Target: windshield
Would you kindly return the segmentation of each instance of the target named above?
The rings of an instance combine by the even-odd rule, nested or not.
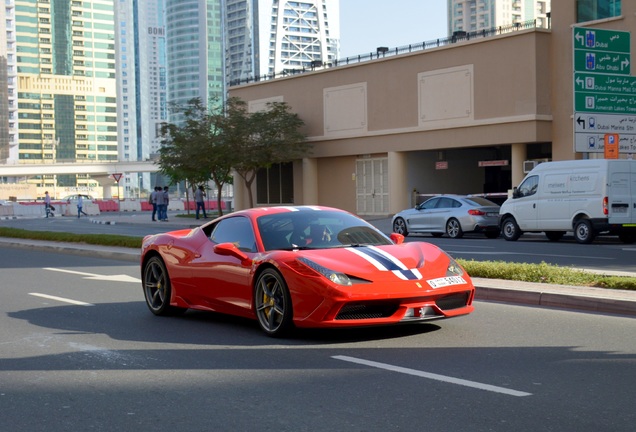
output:
[[[282,249],[286,250],[299,249],[315,249],[367,245],[388,245],[392,244],[391,240],[367,222],[347,213],[335,211],[322,211],[306,210],[308,211],[288,212],[262,216],[257,219],[257,223],[265,250]]]

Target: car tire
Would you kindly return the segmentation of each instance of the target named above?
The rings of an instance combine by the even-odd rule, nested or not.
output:
[[[502,225],[502,229],[501,233],[504,239],[508,241],[514,241],[518,240],[521,235],[521,231],[513,217],[509,217],[504,220]]]
[[[574,236],[576,241],[581,244],[590,244],[594,240],[595,234],[591,222],[587,219],[581,219],[575,222],[574,231]]]
[[[566,231],[546,231],[545,234],[548,239],[553,242],[559,241],[564,235]]]
[[[170,305],[172,290],[170,279],[165,265],[162,259],[157,256],[149,258],[144,267],[143,272],[142,286],[147,306],[153,314],[160,316],[167,316],[183,313],[188,309],[174,307]]]
[[[458,220],[454,218],[450,218],[446,223],[446,232],[449,237],[458,239],[463,237],[463,231],[460,224]]]
[[[393,232],[400,234],[406,237],[408,234],[407,226],[405,221],[403,218],[399,217],[394,220],[393,225]]]
[[[268,336],[275,337],[280,337],[289,333],[293,326],[293,315],[291,297],[286,282],[280,273],[274,269],[268,268],[263,271],[258,277],[254,289],[254,309],[259,324],[261,328]]]

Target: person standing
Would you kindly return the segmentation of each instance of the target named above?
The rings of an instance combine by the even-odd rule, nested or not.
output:
[[[51,211],[51,199],[49,194],[48,191],[45,191],[45,196],[44,200],[45,206],[45,210],[46,218],[48,218],[50,214],[52,218],[53,216],[53,215]]]
[[[206,194],[202,185],[201,184],[195,192],[196,212],[196,219],[198,220],[199,218],[200,210],[202,210],[204,220],[208,218],[207,217],[205,209],[205,200]]]
[[[164,203],[165,205],[164,195],[160,186],[159,185],[156,189],[155,194],[155,200],[157,211],[157,218],[160,222],[162,219],[163,221],[165,208]]]
[[[81,214],[85,214],[83,215],[88,216],[83,210],[83,197],[82,195],[78,195],[77,210],[78,208],[78,216],[76,217],[80,218]]]
[[[170,187],[166,186],[163,189],[163,193],[159,191],[159,194],[163,194],[164,205],[163,206],[163,221],[168,221],[167,213],[169,202],[169,188]]]
[[[156,218],[158,209],[157,202],[157,192],[159,188],[159,187],[155,186],[149,197],[149,203],[151,203],[152,207],[152,218],[151,216],[152,221],[156,221],[157,219]]]

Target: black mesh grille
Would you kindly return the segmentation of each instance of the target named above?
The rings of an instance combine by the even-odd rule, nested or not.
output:
[[[436,300],[436,304],[440,309],[445,310],[450,310],[464,307],[468,304],[469,294],[467,291],[462,293],[458,293],[447,296]]]
[[[377,303],[357,303],[353,304],[345,305],[340,311],[336,317],[336,320],[358,320],[382,318],[391,317],[397,310],[399,306],[395,304]]]

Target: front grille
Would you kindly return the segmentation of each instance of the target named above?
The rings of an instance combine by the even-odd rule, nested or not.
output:
[[[346,305],[341,309],[335,319],[338,320],[362,320],[369,319],[386,318],[392,316],[398,309],[398,304],[376,303],[355,303]]]
[[[469,292],[459,293],[453,294],[437,299],[435,303],[442,310],[450,310],[464,307],[467,305],[469,298]]]

